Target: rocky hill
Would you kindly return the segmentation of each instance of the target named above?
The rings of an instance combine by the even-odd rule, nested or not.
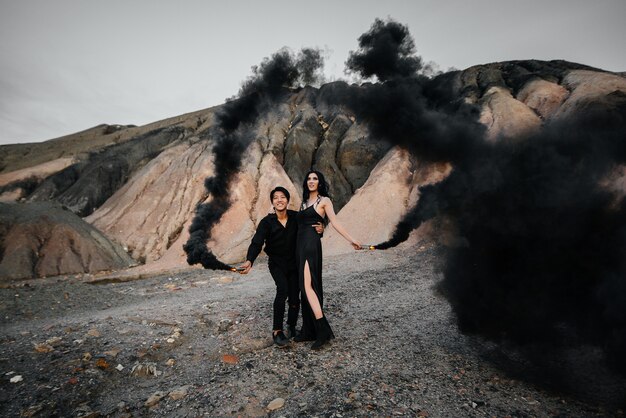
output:
[[[187,267],[183,248],[197,204],[210,201],[203,181],[214,174],[213,152],[215,116],[220,106],[137,127],[106,124],[72,135],[36,144],[0,146],[0,199],[3,212],[25,213],[40,202],[54,202],[79,216],[71,221],[58,220],[68,230],[97,229],[109,239],[109,248],[123,248],[145,271]],[[447,162],[426,162],[374,134],[366,122],[358,119],[348,106],[330,106],[325,99],[341,82],[289,91],[278,103],[247,127],[246,134],[253,138],[246,150],[242,167],[230,189],[232,205],[212,231],[209,248],[227,264],[241,261],[257,223],[270,210],[269,189],[280,184],[292,192],[291,208],[299,207],[303,175],[312,165],[324,173],[329,181],[334,205],[343,224],[363,242],[374,243],[388,239],[398,221],[419,199],[421,187],[443,180],[454,168]],[[522,138],[541,130],[545,125],[598,108],[610,114],[626,104],[626,78],[622,75],[563,61],[514,61],[481,65],[441,75],[428,82],[428,96],[440,108],[461,102],[473,105],[486,129],[486,141],[499,141],[505,138]],[[71,251],[59,251],[56,257],[18,256],[17,244],[4,219],[0,234],[0,270],[4,279],[127,268],[132,262],[126,257],[96,262],[68,262],[77,256]],[[351,249],[333,229],[324,237],[325,254],[337,254]],[[100,247],[84,244],[81,258],[95,260]],[[625,179],[618,172],[610,182],[619,191]],[[427,224],[412,237],[415,241],[430,231]],[[12,216],[11,229],[22,218]]]

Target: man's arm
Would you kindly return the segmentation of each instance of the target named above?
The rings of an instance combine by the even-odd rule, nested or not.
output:
[[[249,246],[246,257],[246,261],[241,267],[245,269],[241,274],[247,274],[250,270],[254,262],[260,253],[265,243],[268,236],[270,229],[265,217],[260,222]]]

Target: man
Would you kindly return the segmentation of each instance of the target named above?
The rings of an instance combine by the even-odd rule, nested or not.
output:
[[[297,222],[296,217],[297,212],[287,209],[290,197],[289,192],[284,188],[279,186],[270,191],[270,198],[274,211],[262,219],[259,224],[247,252],[246,261],[239,267],[243,269],[242,274],[247,274],[251,269],[254,262],[265,245],[265,251],[268,256],[268,267],[276,285],[276,294],[273,305],[273,341],[279,347],[285,347],[291,338],[295,337],[296,325],[300,307],[298,277],[296,255]],[[286,300],[289,304],[287,321],[288,329],[288,337],[283,331],[284,313]],[[323,225],[320,223],[314,226],[318,233],[323,234]]]

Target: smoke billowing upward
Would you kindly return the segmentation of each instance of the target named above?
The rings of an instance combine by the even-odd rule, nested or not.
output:
[[[626,363],[623,357],[626,347],[626,266],[623,255],[626,250],[626,207],[622,199],[601,186],[617,165],[626,163],[626,100],[619,114],[593,113],[547,127],[539,134],[521,141],[504,141],[496,145],[485,155],[457,166],[452,174],[436,191],[440,210],[454,219],[460,236],[468,244],[449,249],[441,288],[452,304],[462,331],[476,333],[497,341],[514,341],[520,344],[550,343],[555,348],[578,344],[594,344],[605,349],[607,357],[616,369],[626,372]]]
[[[432,87],[432,80],[422,74],[422,58],[415,55],[415,46],[406,26],[390,20],[385,22],[377,19],[369,31],[359,38],[360,50],[351,52],[346,64],[349,70],[365,78],[376,76],[382,83],[364,85],[360,87],[339,85],[325,98],[329,105],[347,106],[360,120],[365,121],[372,135],[400,146],[425,159],[432,161],[457,161],[482,145],[484,126],[477,122],[478,108],[461,101],[453,103],[446,102],[446,107],[439,106],[440,96]]]
[[[253,74],[243,83],[237,98],[231,99],[217,116],[217,126],[211,132],[215,142],[213,149],[215,166],[215,176],[205,179],[205,187],[211,198],[208,203],[198,205],[195,216],[189,229],[190,238],[183,247],[187,254],[187,260],[190,265],[200,263],[206,268],[227,270],[231,267],[222,262],[208,249],[206,244],[210,237],[211,229],[221,218],[231,205],[229,190],[233,178],[240,171],[242,156],[252,139],[246,132],[245,127],[253,122],[289,88],[304,82],[309,83],[314,82],[319,78],[323,63],[320,51],[308,48],[302,50],[296,58],[290,50],[283,49],[274,54],[271,58],[265,58],[261,64],[252,68]]]
[[[383,249],[394,246],[407,239],[411,231],[427,219],[441,214],[452,220],[462,244],[446,250],[444,277],[439,287],[451,303],[461,331],[475,333],[493,340],[515,342],[519,344],[549,344],[555,354],[563,346],[592,344],[603,349],[612,367],[626,373],[626,261],[626,206],[623,199],[602,186],[618,166],[626,163],[626,95],[617,93],[607,96],[602,104],[586,107],[585,114],[545,126],[541,132],[529,138],[502,138],[492,143],[485,142],[483,126],[477,122],[479,109],[452,96],[445,83],[455,76],[448,73],[431,80],[420,73],[422,59],[412,56],[414,46],[405,27],[394,22],[377,20],[369,32],[359,38],[361,50],[350,55],[347,67],[365,77],[375,76],[382,82],[355,87],[341,84],[325,97],[329,104],[348,107],[358,119],[366,122],[373,135],[405,148],[422,160],[452,162],[452,174],[439,184],[422,188],[420,202],[397,226],[390,240],[375,247]]]
[[[358,52],[351,52],[346,64],[348,70],[359,74],[364,78],[377,77],[381,82],[400,77],[413,77],[423,66],[421,57],[415,55],[415,45],[407,27],[392,20],[384,21],[380,19],[376,19],[369,31],[358,38],[360,48]]]

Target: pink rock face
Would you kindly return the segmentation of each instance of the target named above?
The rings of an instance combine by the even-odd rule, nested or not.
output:
[[[566,117],[574,114],[584,108],[586,103],[598,102],[602,103],[606,96],[614,92],[626,93],[626,78],[615,74],[584,70],[575,70],[569,72],[563,81],[564,85],[571,90],[571,94],[559,109],[555,116],[558,117]]]
[[[148,164],[134,176],[96,211],[85,219],[108,236],[126,247],[133,257],[141,261],[151,261],[160,258],[171,245],[175,242],[182,231],[184,225],[192,216],[197,202],[202,200],[206,193],[203,180],[213,174],[212,154],[210,150],[210,144],[204,141],[193,144],[187,142],[166,150]]]
[[[556,112],[569,95],[569,91],[562,86],[542,79],[535,79],[526,84],[517,95],[517,99],[533,110],[544,120],[550,119]]]
[[[233,204],[211,232],[212,239],[208,243],[208,248],[223,262],[232,264],[243,261],[252,237],[260,220],[270,212],[272,208],[269,196],[271,190],[275,187],[280,185],[288,189],[291,195],[289,208],[296,211],[301,201],[295,187],[280,164],[272,153],[263,154],[258,144],[254,142],[248,150],[244,163],[245,168],[233,181],[231,192]],[[186,255],[182,247],[189,237],[188,229],[191,223],[192,214],[183,226],[180,236],[170,246],[160,259],[151,260],[141,271],[154,271],[187,267]]]
[[[246,152],[242,166],[243,170],[233,181],[231,192],[232,205],[211,232],[211,239],[207,244],[211,251],[224,263],[237,263],[243,261],[256,227],[263,217],[271,211],[272,207],[269,197],[270,191],[277,186],[283,186],[292,193],[289,208],[295,210],[299,207],[301,199],[298,195],[295,187],[272,153],[263,154],[258,143],[253,143]],[[183,249],[183,245],[189,238],[189,227],[194,215],[195,205],[190,203],[185,216],[169,219],[166,214],[172,211],[164,206],[162,222],[174,223],[180,232],[160,255],[149,258],[143,271],[165,270],[172,268],[187,267],[187,256]],[[120,219],[107,213],[106,218],[113,222],[111,230],[115,230],[115,225],[119,225]],[[195,178],[203,178],[213,175],[212,170],[202,174],[192,169]],[[204,184],[192,186],[198,188],[196,196],[201,196],[204,191]],[[169,200],[169,204],[175,207],[179,204],[175,200]],[[120,238],[128,240],[132,239],[132,233]],[[129,209],[127,213],[134,213],[137,209]],[[194,153],[191,148],[188,153]],[[150,230],[143,232],[149,234]],[[210,199],[203,202],[209,203]],[[191,180],[186,178],[187,183]]]
[[[495,140],[499,137],[512,137],[525,136],[537,131],[541,126],[541,120],[532,109],[513,97],[508,90],[500,87],[490,87],[481,100],[482,104],[482,110],[480,118],[480,122],[486,125],[488,129],[487,136],[489,140]]]
[[[377,165],[363,186],[357,190],[353,197],[339,213],[337,217],[342,226],[356,239],[363,244],[377,244],[389,239],[395,226],[406,212],[416,204],[419,194],[418,190],[420,186],[440,181],[450,173],[450,166],[446,164],[418,164],[407,151],[394,147],[388,153]],[[324,255],[331,255],[340,254],[354,251],[348,242],[336,231],[330,225],[322,240]]]

